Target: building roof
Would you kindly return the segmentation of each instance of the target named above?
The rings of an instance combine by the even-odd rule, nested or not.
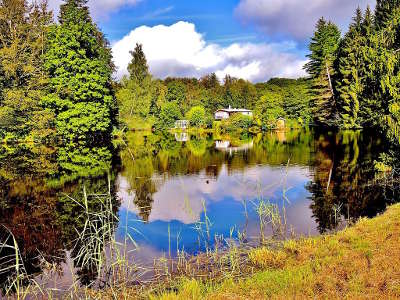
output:
[[[216,112],[222,111],[230,113],[241,112],[251,112],[251,110],[245,109],[229,108],[225,109],[218,109]]]

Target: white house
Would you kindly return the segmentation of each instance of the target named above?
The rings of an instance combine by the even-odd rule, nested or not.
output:
[[[216,141],[215,144],[215,148],[220,151],[229,152],[231,156],[233,152],[238,152],[247,151],[253,148],[254,145],[252,140],[250,143],[246,143],[236,147],[232,146],[231,145],[230,141],[224,141],[220,140],[222,141]]]
[[[218,120],[228,119],[234,114],[240,113],[240,114],[252,117],[253,116],[253,112],[251,110],[243,109],[239,109],[228,107],[230,108],[224,109],[220,109],[215,112],[215,119]]]

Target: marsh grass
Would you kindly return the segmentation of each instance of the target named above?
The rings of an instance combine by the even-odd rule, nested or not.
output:
[[[112,290],[117,289],[120,293],[120,287],[129,286],[149,270],[136,264],[132,258],[133,252],[137,251],[138,246],[133,238],[128,232],[128,228],[124,228],[126,233],[123,242],[116,241],[114,231],[120,221],[113,205],[113,199],[109,180],[108,192],[104,194],[87,194],[86,189],[83,189],[83,196],[80,200],[68,197],[73,202],[80,208],[84,221],[84,225],[80,230],[76,229],[76,236],[72,250],[68,252],[70,262],[69,267],[72,277],[72,285],[65,290],[57,289],[57,279],[60,272],[55,264],[48,263],[44,257],[39,258],[40,267],[43,271],[40,277],[40,283],[37,278],[37,274],[29,275],[25,268],[23,260],[18,243],[12,233],[3,226],[0,247],[0,275],[8,278],[2,291],[4,298],[15,299],[91,299],[89,291],[106,288]],[[89,203],[96,202],[96,210],[92,209]]]

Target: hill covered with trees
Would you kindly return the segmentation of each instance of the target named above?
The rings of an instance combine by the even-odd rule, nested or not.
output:
[[[255,117],[255,123],[267,127],[274,126],[278,118],[286,118],[302,124],[308,124],[312,118],[310,107],[310,81],[306,79],[282,79],[276,78],[264,83],[254,84],[248,81],[227,75],[221,83],[214,72],[199,79],[195,78],[168,78],[164,80],[154,79],[150,74],[145,55],[141,45],[137,44],[135,50],[131,52],[132,60],[128,68],[129,76],[123,78],[117,89],[117,97],[120,110],[121,121],[127,128],[148,129],[155,125],[157,129],[168,128],[175,120],[185,117],[189,119],[193,116],[192,109],[203,110],[200,117],[192,125],[197,126],[212,127],[213,115],[217,109],[232,107],[249,109],[254,111]]]

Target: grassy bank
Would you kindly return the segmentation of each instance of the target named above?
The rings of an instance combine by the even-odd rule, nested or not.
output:
[[[185,278],[179,279],[174,288],[167,287],[141,291],[139,295],[134,289],[124,288],[120,294],[108,291],[92,296],[96,297],[114,299],[132,299],[136,297],[155,299],[258,299],[272,298],[276,299],[333,298],[337,299],[350,298],[391,299],[400,297],[400,205],[394,205],[388,209],[386,213],[373,219],[362,219],[354,226],[336,234],[313,238],[286,242],[281,249],[273,251],[266,248],[255,249],[249,252],[249,264],[257,271],[246,278],[233,279],[228,277],[218,282],[212,283],[208,281],[202,282]]]

